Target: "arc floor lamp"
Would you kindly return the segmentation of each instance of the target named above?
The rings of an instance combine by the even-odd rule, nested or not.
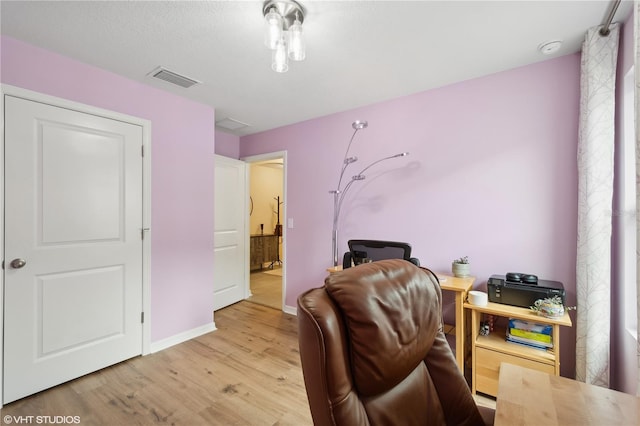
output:
[[[342,204],[349,190],[355,182],[361,181],[366,178],[365,172],[373,166],[386,160],[407,156],[409,153],[405,152],[381,158],[369,164],[358,173],[352,176],[350,180],[342,187],[343,178],[347,168],[359,159],[355,156],[349,157],[349,150],[354,139],[359,130],[364,129],[368,127],[368,122],[357,120],[352,123],[354,131],[347,147],[344,158],[337,186],[335,190],[328,191],[333,195],[333,200],[334,204],[333,209],[332,247],[333,264],[334,268],[338,266],[338,232],[339,218]]]

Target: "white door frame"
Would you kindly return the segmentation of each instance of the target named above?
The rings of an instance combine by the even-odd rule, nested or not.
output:
[[[4,97],[8,95],[63,108],[100,116],[141,126],[142,131],[144,155],[143,160],[143,217],[142,224],[144,232],[142,263],[143,281],[142,295],[144,318],[142,334],[142,355],[150,354],[151,334],[150,273],[151,269],[151,237],[150,233],[151,213],[151,121],[112,111],[107,110],[9,85],[3,84],[0,87],[0,118],[0,209],[0,259],[4,259],[4,211],[5,207],[4,186]],[[0,277],[0,408],[2,408],[4,381],[3,367],[4,363],[3,356],[4,326],[3,322],[4,314],[4,273]]]
[[[287,253],[286,249],[287,231],[287,206],[288,202],[287,187],[287,150],[268,153],[239,158],[249,164],[268,160],[283,159],[283,192],[284,202],[283,206],[282,247],[283,258],[284,260],[282,270],[282,310],[287,313],[296,315],[296,307],[287,307],[285,304],[286,297],[287,265]],[[247,167],[247,194],[250,194],[250,167]],[[248,226],[250,221],[248,209],[245,209],[245,220]],[[247,251],[249,248],[249,233],[247,233]],[[247,259],[249,259],[249,253],[247,253]]]

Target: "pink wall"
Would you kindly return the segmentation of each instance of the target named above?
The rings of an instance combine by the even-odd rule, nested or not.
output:
[[[240,144],[240,137],[215,129],[215,154],[221,155],[227,157],[237,159],[239,158]]]
[[[151,297],[152,341],[156,341],[212,322],[213,242],[213,194],[214,112],[212,108],[124,78],[114,74],[7,37],[1,37],[1,82],[7,84],[150,120],[152,124],[152,204]]]
[[[436,271],[449,272],[452,259],[466,255],[470,257],[478,287],[485,288],[488,276],[513,271],[533,273],[544,279],[558,280],[564,283],[570,306],[576,303],[575,278],[577,194],[577,170],[576,159],[580,55],[574,54],[528,66],[241,138],[240,155],[245,156],[283,150],[288,151],[287,216],[294,219],[295,228],[286,230],[286,305],[295,306],[296,297],[306,289],[321,286],[331,261],[331,232],[332,198],[328,191],[335,188],[345,149],[352,133],[351,124],[355,119],[368,120],[370,126],[357,135],[350,151],[360,159],[347,175],[351,176],[374,159],[408,150],[411,156],[379,164],[349,195],[342,211],[339,248],[345,251],[348,238],[365,238],[409,241],[422,264]],[[573,377],[575,369],[575,328],[562,331],[562,375]]]

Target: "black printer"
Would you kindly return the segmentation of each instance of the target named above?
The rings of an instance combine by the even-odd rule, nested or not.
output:
[[[535,275],[518,273],[508,273],[505,275],[492,275],[487,282],[488,296],[488,300],[491,302],[523,307],[527,308],[534,305],[536,300],[559,296],[564,304],[565,302],[565,291],[562,283],[557,281],[539,280]]]

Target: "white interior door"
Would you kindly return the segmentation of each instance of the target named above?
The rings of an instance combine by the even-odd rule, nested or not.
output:
[[[4,403],[9,402],[137,355],[142,353],[142,187],[141,126],[6,95],[5,100],[5,208]]]
[[[248,296],[248,282],[247,278],[248,264],[246,245],[246,227],[245,223],[247,194],[246,175],[246,164],[241,161],[221,156],[216,156],[215,163],[215,179],[214,242],[215,246],[214,257],[214,311],[242,300]]]

